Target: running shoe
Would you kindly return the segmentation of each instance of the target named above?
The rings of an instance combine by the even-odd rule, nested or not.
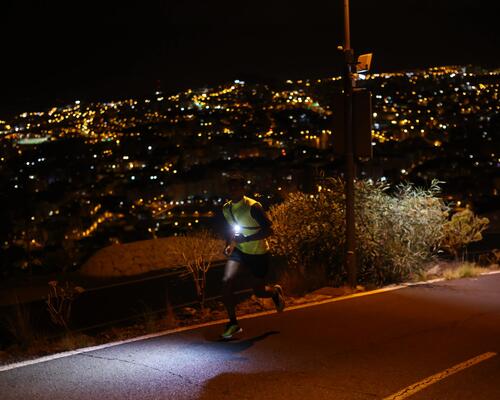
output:
[[[240,333],[243,331],[241,327],[237,324],[232,324],[230,323],[226,325],[225,330],[221,335],[222,338],[225,339],[229,339],[233,337],[233,335]]]
[[[277,311],[282,312],[285,308],[285,301],[282,287],[279,285],[274,285],[274,293],[272,297],[273,300]]]

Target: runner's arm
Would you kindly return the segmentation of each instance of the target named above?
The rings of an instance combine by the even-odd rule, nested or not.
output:
[[[225,241],[227,247],[231,242],[233,237],[233,231],[231,226],[227,221],[222,211],[220,211],[216,213],[216,214],[214,223],[216,231]]]

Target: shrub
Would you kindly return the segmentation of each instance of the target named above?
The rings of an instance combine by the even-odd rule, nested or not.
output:
[[[57,281],[49,281],[49,290],[46,302],[48,311],[52,322],[68,331],[69,327],[69,321],[71,314],[72,303],[84,290],[82,287],[76,286],[67,282],[63,285],[59,285]]]
[[[186,271],[185,275],[190,276],[193,280],[202,311],[204,313],[204,309],[206,286],[206,276],[213,262],[221,258],[223,246],[223,241],[215,238],[209,231],[204,230],[189,236],[180,236],[176,238],[176,249],[175,251]]]
[[[443,201],[437,195],[441,192],[437,181],[433,181],[429,189],[417,188],[410,184],[404,184],[397,186],[393,194],[388,194],[388,186],[379,183],[359,182],[356,199],[356,211],[358,222],[356,227],[357,241],[357,249],[360,259],[360,277],[365,280],[380,283],[384,283],[402,280],[420,271],[424,263],[436,255],[443,236],[443,226],[446,221],[448,210]]]
[[[482,240],[482,233],[487,227],[489,223],[488,218],[477,217],[470,209],[465,209],[452,215],[451,219],[444,225],[444,235],[441,246],[445,250],[452,254],[457,259],[467,244]]]
[[[433,182],[429,190],[420,189],[408,184],[398,186],[392,195],[388,193],[389,186],[380,182],[357,181],[355,187],[355,203],[358,267],[360,280],[366,282],[385,283],[404,279],[421,268],[423,261],[430,259],[437,251],[443,235],[443,226],[446,220],[448,210],[442,200],[436,196],[439,192],[438,182]],[[345,282],[347,274],[344,266],[345,230],[345,202],[343,181],[339,179],[326,179],[320,191],[316,194],[292,193],[284,203],[271,208],[269,213],[273,222],[274,234],[271,240],[273,252],[287,257],[291,266],[301,271],[306,275],[311,268],[320,265],[324,267],[335,284]]]
[[[274,235],[269,239],[272,251],[275,255],[285,256],[288,260],[289,264],[307,279],[313,274],[307,274],[316,266],[319,270],[328,268],[332,270],[338,266],[336,260],[341,254],[340,246],[343,240],[343,194],[328,187],[317,195],[310,195],[299,192],[290,194],[284,203],[271,207],[269,215],[273,223]],[[337,272],[342,274],[342,270]]]

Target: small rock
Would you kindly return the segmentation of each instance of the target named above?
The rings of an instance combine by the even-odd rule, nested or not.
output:
[[[428,270],[427,271],[428,274],[431,275],[439,275],[441,271],[441,268],[439,264],[436,264],[436,265]]]

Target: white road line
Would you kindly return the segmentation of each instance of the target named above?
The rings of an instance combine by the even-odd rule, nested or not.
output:
[[[197,329],[214,325],[218,325],[227,322],[227,319],[223,319],[194,325],[187,326],[140,336],[124,340],[107,343],[100,345],[82,348],[50,355],[38,358],[0,366],[0,372],[6,371],[49,361],[89,352],[100,350],[120,345],[134,342],[173,334]],[[371,291],[357,293],[345,296],[293,306],[287,307],[284,312],[335,302],[382,293],[402,289],[410,285],[397,285]],[[277,313],[273,310],[240,316],[237,316],[239,320],[256,318]]]
[[[500,270],[496,270],[492,271],[486,272],[480,274],[481,276],[485,276],[490,275],[500,274]]]
[[[226,322],[228,320],[224,319],[200,324],[187,326],[140,336],[124,340],[107,343],[95,346],[82,348],[50,355],[38,358],[0,366],[0,372],[6,371],[27,366],[62,358],[125,344],[134,342],[173,334],[197,329],[214,325],[218,325]],[[379,289],[363,292],[353,294],[294,306],[287,307],[284,311],[285,312],[341,301],[403,289],[409,287],[416,286],[445,281],[444,277],[437,279],[413,283],[407,283],[399,285],[394,285]],[[256,318],[277,313],[273,310],[241,316],[237,317],[241,320]],[[480,274],[483,275],[488,275],[500,273],[500,270]]]
[[[488,352],[463,362],[427,378],[409,386],[398,392],[383,399],[385,400],[401,400],[411,396],[416,393],[452,375],[497,355],[497,353],[492,352]]]

